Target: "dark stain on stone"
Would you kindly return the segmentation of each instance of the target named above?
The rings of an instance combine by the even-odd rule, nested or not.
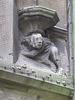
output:
[[[36,98],[36,100],[40,100],[40,96],[38,95]]]

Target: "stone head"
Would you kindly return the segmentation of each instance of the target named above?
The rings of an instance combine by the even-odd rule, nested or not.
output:
[[[43,44],[42,44],[43,42],[43,38],[41,34],[39,33],[35,34],[34,33],[31,37],[31,42],[33,47],[37,49],[40,49],[41,48]]]

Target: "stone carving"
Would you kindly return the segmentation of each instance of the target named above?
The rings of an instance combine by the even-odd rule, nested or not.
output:
[[[56,68],[56,73],[58,70],[58,63],[57,65],[58,57],[58,50],[56,46],[49,40],[44,37],[41,37],[43,36],[39,33],[34,33],[36,34],[32,34],[31,37],[27,37],[26,39],[26,37],[22,39],[21,45],[22,45],[26,46],[28,51],[25,50],[25,49],[21,51],[21,54],[24,56],[28,57],[32,59],[35,59],[40,62],[50,67],[51,67],[51,63],[49,62],[53,62],[55,64]]]
[[[42,70],[48,72],[52,72],[52,71],[57,73],[60,74],[65,75],[63,74],[68,73],[68,61],[67,57],[66,46],[65,37],[62,30],[58,29],[54,27],[57,23],[59,20],[59,18],[56,12],[57,11],[40,6],[32,6],[30,7],[26,7],[22,9],[19,10],[19,48],[20,48],[17,61],[16,62],[17,65],[25,65],[28,67],[26,68],[32,69],[36,68],[36,70]],[[65,62],[64,60],[65,58]]]
[[[56,46],[55,46],[53,42],[50,41],[50,37],[48,40],[48,37],[45,37],[45,33],[44,30],[50,27],[53,27],[59,20],[59,19],[56,12],[53,10],[52,10],[39,6],[32,7],[34,6],[30,7],[24,8],[19,11],[19,28],[21,31],[21,35],[22,39],[20,41],[20,54],[18,60],[19,58],[18,62],[19,62],[23,59],[25,59],[21,62],[23,62],[27,60],[26,57],[29,58],[28,61],[30,64],[31,66],[34,63],[36,67],[36,64],[38,62],[40,62],[39,65],[41,68],[41,64],[42,62],[44,68],[44,65],[48,66],[50,69],[52,66],[55,66],[55,72],[58,72],[59,68],[58,63],[58,50]],[[32,61],[33,60],[34,62],[30,62]],[[38,61],[36,63],[35,62],[35,61]],[[23,57],[20,56],[22,55]],[[31,61],[30,60],[31,58]],[[53,65],[52,64],[53,62]]]

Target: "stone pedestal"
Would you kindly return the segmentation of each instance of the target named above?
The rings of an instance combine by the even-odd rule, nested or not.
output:
[[[24,35],[27,35],[31,33],[31,32],[34,33],[36,32],[34,31],[38,32],[38,30],[42,30],[43,31],[48,28],[55,26],[59,20],[59,18],[55,10],[49,9],[42,6],[33,6],[29,7],[26,7],[22,9],[20,9],[19,14],[19,27],[22,32],[24,32]]]
[[[29,6],[39,5],[52,9],[56,10],[58,15],[60,19],[60,20],[57,25],[58,27],[65,28],[66,30],[67,27],[66,16],[67,18],[66,13],[66,0],[60,0],[62,1],[58,0],[16,0],[18,9],[19,9]]]

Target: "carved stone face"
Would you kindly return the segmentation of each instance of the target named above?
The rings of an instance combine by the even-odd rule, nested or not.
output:
[[[33,34],[31,38],[31,41],[34,48],[40,49],[42,47],[43,39],[41,34],[39,33],[37,34]]]

